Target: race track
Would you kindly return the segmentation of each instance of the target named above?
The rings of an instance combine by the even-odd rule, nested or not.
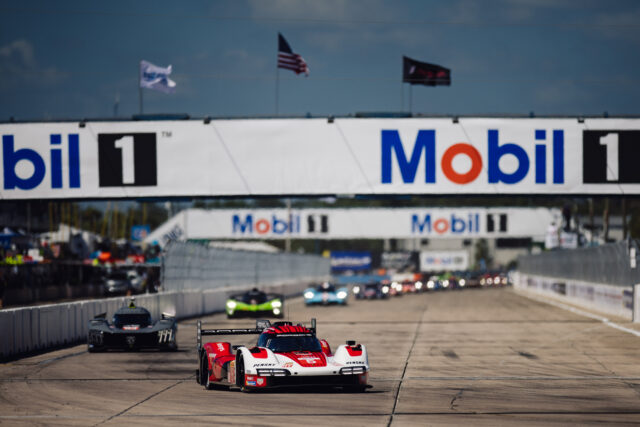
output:
[[[352,301],[349,307],[305,308],[300,298],[286,302],[290,320],[308,322],[311,317],[318,318],[318,335],[327,339],[333,348],[348,339],[356,339],[368,347],[371,368],[369,389],[364,393],[300,391],[246,393],[224,390],[208,391],[196,384],[195,319],[180,323],[178,335],[181,348],[177,353],[150,352],[89,354],[84,344],[0,365],[0,424],[7,425],[232,425],[397,425],[497,425],[636,424],[640,422],[640,337],[609,327],[605,323],[516,295],[511,289],[453,291],[403,296],[387,301]],[[228,322],[222,314],[203,318],[206,326],[253,325],[252,319]]]

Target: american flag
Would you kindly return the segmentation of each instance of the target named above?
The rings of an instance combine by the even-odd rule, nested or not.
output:
[[[309,73],[309,69],[305,61],[300,55],[293,52],[290,46],[283,36],[278,32],[278,63],[277,67],[294,71],[297,75],[304,72],[308,77]]]

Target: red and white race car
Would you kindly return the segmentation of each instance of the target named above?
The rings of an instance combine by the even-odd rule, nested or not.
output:
[[[352,391],[364,391],[367,386],[369,367],[366,347],[353,341],[340,345],[333,354],[326,340],[319,340],[316,336],[316,322],[313,318],[309,328],[300,324],[294,325],[290,322],[276,322],[272,324],[267,320],[256,320],[256,329],[203,329],[199,320],[197,327],[197,342],[199,365],[196,377],[198,383],[210,390],[217,385],[237,386],[243,391],[257,390],[267,388],[297,386],[320,386],[339,387]],[[250,348],[243,346],[233,346],[228,342],[209,342],[202,345],[202,337],[212,335],[244,335],[246,334],[259,334],[257,345]]]

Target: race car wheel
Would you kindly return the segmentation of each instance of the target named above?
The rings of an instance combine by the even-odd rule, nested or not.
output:
[[[245,385],[245,370],[244,361],[242,355],[238,354],[236,358],[236,383],[240,388],[241,391],[246,393],[250,391]]]
[[[87,346],[87,351],[90,353],[97,353],[103,351],[102,349],[95,347]]]
[[[208,362],[206,352],[203,351],[203,353],[201,356],[200,361],[200,365],[198,373],[199,378],[199,384],[204,386],[204,387],[208,389],[208,383],[209,385],[208,376],[209,375]]]

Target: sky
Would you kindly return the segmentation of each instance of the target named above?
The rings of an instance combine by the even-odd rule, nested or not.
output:
[[[172,65],[176,91],[172,95],[144,89],[143,96],[144,113],[186,113],[193,117],[235,117],[274,116],[276,112],[276,79],[278,75],[278,106],[280,116],[339,116],[365,112],[410,112],[427,115],[602,115],[638,115],[640,111],[640,0],[301,0],[119,1],[100,2],[68,1],[0,0],[0,120],[43,120],[126,117],[139,113],[138,67],[141,59],[161,66]],[[452,86],[409,86],[401,83],[402,55],[451,68]],[[294,51],[304,57],[311,71],[308,77],[276,68],[278,31],[284,35]]]

